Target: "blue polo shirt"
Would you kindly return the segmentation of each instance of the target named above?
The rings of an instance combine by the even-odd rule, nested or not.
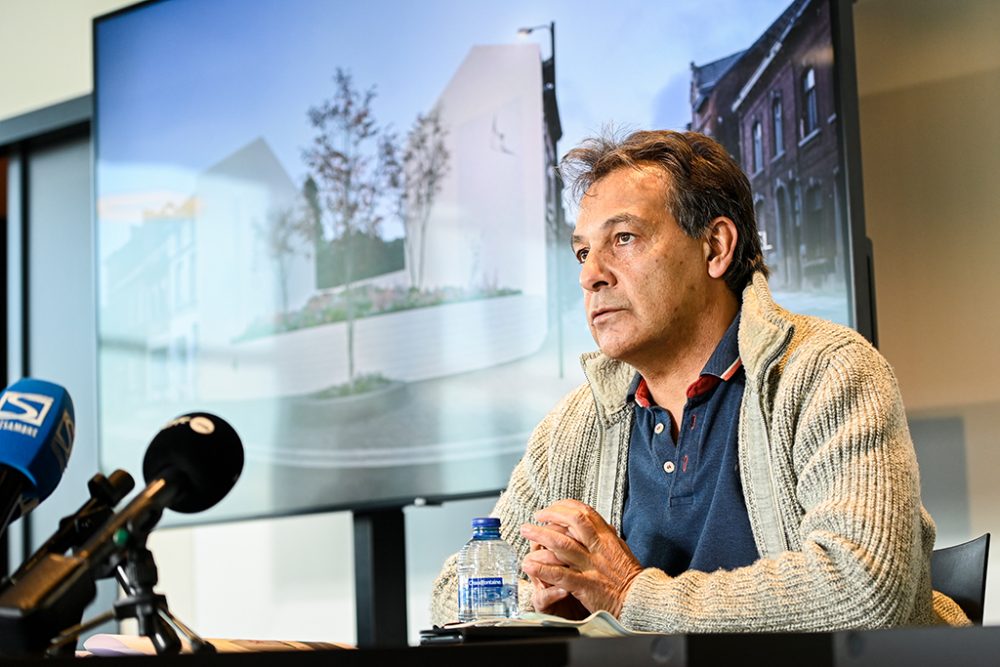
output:
[[[738,422],[745,380],[736,339],[740,317],[738,313],[699,376],[687,391],[687,399],[678,427],[679,437],[674,441],[671,413],[652,402],[646,383],[637,373],[627,399],[634,403],[635,417],[629,445],[627,486],[622,525],[623,538],[643,566],[660,568],[673,577],[689,569],[705,572],[741,567],[755,562],[759,556],[750,526],[740,478],[737,449]]]

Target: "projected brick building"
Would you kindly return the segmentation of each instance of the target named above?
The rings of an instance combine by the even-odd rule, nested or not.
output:
[[[750,177],[758,224],[774,286],[788,290],[813,290],[844,285],[845,276],[845,214],[840,203],[843,191],[843,174],[838,162],[839,124],[835,111],[833,57],[827,0],[795,0],[748,49],[702,65],[691,64],[692,129],[714,136],[728,148]]]

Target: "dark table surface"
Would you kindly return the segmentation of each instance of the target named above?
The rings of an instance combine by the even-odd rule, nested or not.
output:
[[[927,628],[799,634],[756,634],[648,635],[607,639],[563,638],[493,641],[460,645],[293,652],[277,652],[113,658],[115,667],[182,665],[186,667],[261,667],[275,665],[302,667],[328,665],[364,667],[378,665],[425,665],[439,667],[523,667],[529,665],[622,667],[629,665],[674,666],[678,667],[726,664],[779,666],[786,665],[878,667],[900,664],[910,667],[926,665],[969,666],[1000,664],[1000,627],[973,627],[969,628]],[[79,659],[49,659],[46,665],[80,664]],[[37,664],[37,660],[1,660],[4,666]]]

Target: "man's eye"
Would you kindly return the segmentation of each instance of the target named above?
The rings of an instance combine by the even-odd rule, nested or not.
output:
[[[576,257],[579,263],[582,264],[585,262],[589,253],[589,249],[585,248],[582,248],[576,251]]]
[[[626,245],[632,242],[635,238],[632,233],[622,232],[617,235],[617,241],[619,245]]]

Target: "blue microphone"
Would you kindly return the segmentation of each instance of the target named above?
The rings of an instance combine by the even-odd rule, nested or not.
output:
[[[72,401],[67,391],[57,384],[37,379],[25,378],[11,385],[0,394],[0,536],[13,520],[26,513],[48,497],[56,487],[66,467],[72,448],[75,431],[74,411]]]

